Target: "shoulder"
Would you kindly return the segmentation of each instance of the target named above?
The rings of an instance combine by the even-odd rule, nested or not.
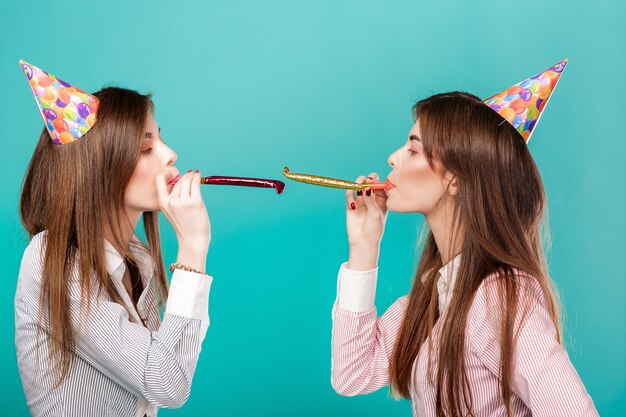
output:
[[[20,266],[19,277],[20,281],[28,281],[32,283],[40,284],[41,283],[48,243],[47,241],[48,231],[45,230],[32,237],[24,252]]]
[[[47,231],[43,231],[33,236],[24,251],[20,266],[18,278],[18,289],[27,292],[36,292],[41,284],[42,278],[43,265],[46,251],[46,243]]]
[[[483,309],[494,313],[494,309],[500,309],[505,301],[507,290],[515,288],[517,300],[525,304],[535,305],[536,304],[547,306],[547,299],[537,278],[525,272],[518,269],[513,269],[511,275],[505,275],[499,272],[492,273],[484,279],[476,291],[472,305],[472,309]]]
[[[48,234],[48,230],[44,230],[33,236],[30,241],[28,247],[27,245],[26,251],[36,249],[40,249],[45,248],[46,239]]]
[[[409,299],[408,294],[399,298],[388,308],[380,319],[382,323],[396,323],[402,322],[406,314],[407,308],[409,303]]]
[[[409,302],[409,295],[405,295],[395,300],[390,306],[387,311],[398,311],[402,312],[407,309]]]
[[[551,350],[560,343],[558,318],[550,306],[552,302],[550,290],[544,290],[538,278],[519,270],[514,270],[512,275],[508,276],[493,274],[485,278],[477,290],[468,314],[466,326],[466,340],[469,347],[491,371],[498,375],[500,371],[500,362],[504,351],[512,351],[517,359],[521,354],[526,359],[518,359],[521,366],[527,366],[529,360],[535,361],[542,356],[538,353],[543,349]],[[516,291],[509,291],[512,287]]]
[[[546,325],[551,324],[548,311],[550,303],[548,298],[550,294],[545,293],[537,278],[523,271],[514,269],[509,277],[499,273],[494,273],[486,277],[476,291],[468,315],[467,324],[469,332],[490,333],[499,329],[504,316],[511,317],[517,326],[523,326],[526,318],[538,314],[546,319]],[[512,287],[516,291],[511,291]]]
[[[24,252],[20,269],[37,267],[41,268],[45,256],[46,244],[47,231],[42,231],[32,237]]]
[[[408,306],[409,302],[409,295],[406,295],[399,298],[391,305],[390,309],[402,310],[406,310]]]

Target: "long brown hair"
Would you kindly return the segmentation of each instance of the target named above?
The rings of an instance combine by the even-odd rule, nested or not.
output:
[[[49,335],[49,356],[55,366],[50,366],[58,385],[67,375],[73,362],[75,347],[75,332],[70,321],[70,280],[73,268],[77,267],[81,291],[81,314],[88,313],[92,294],[103,290],[115,302],[124,305],[122,300],[107,272],[105,256],[105,232],[110,232],[113,237],[112,245],[120,252],[135,279],[138,273],[137,260],[130,247],[122,242],[123,231],[133,227],[125,214],[124,205],[125,191],[140,156],[141,138],[147,117],[153,110],[152,97],[130,90],[110,86],[93,94],[100,99],[96,124],[82,138],[70,144],[54,145],[46,129],[42,131],[25,175],[20,202],[21,221],[31,237],[45,230],[46,235],[40,298],[40,320]],[[148,246],[130,241],[139,250],[149,251],[154,263],[157,296],[161,304],[167,296],[167,285],[161,250],[157,212],[144,212],[143,220]]]
[[[517,330],[523,321],[530,304],[521,290],[525,279],[536,279],[545,298],[560,341],[561,337],[557,300],[547,271],[541,236],[541,231],[546,199],[540,175],[526,144],[517,131],[499,115],[477,97],[461,91],[435,95],[414,105],[414,117],[419,120],[425,155],[432,168],[436,159],[458,180],[458,190],[455,199],[451,223],[458,226],[451,239],[458,239],[462,253],[454,290],[447,310],[455,313],[444,315],[437,336],[440,342],[436,360],[437,369],[433,370],[430,365],[433,353],[433,329],[439,318],[436,283],[442,260],[432,232],[428,231],[410,293],[407,311],[392,359],[391,370],[391,390],[397,395],[409,398],[413,365],[423,345],[428,344],[428,377],[433,379],[437,388],[436,408],[438,417],[472,415],[472,395],[465,368],[465,333],[468,314],[476,291],[485,278],[493,274],[497,276],[497,298],[502,312],[499,331],[501,348],[500,389],[505,407],[511,412],[511,381],[514,365],[513,361]]]

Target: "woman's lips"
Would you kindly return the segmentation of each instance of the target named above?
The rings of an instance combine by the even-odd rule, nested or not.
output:
[[[389,191],[394,188],[395,188],[395,185],[390,181],[387,179],[386,178],[385,183],[386,184],[384,190],[388,192]]]
[[[168,183],[168,185],[175,185],[178,181],[180,178],[180,174],[178,174],[172,178]]]

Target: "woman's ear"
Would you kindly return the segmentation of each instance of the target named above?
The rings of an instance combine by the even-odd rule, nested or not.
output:
[[[446,189],[446,194],[455,197],[458,193],[458,181],[457,177],[448,171],[445,172],[443,179],[444,186]]]

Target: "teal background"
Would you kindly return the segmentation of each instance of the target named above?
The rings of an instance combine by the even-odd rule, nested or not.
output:
[[[529,145],[544,178],[549,200],[549,223],[553,241],[549,256],[550,271],[562,294],[569,355],[602,416],[623,416],[626,409],[625,368],[625,182],[624,111],[626,40],[624,3],[619,1],[436,1],[183,1],[110,1],[102,2],[43,1],[3,2],[0,6],[0,121],[3,143],[1,177],[7,179],[0,201],[1,263],[5,270],[0,302],[1,415],[28,416],[15,359],[13,297],[22,252],[28,242],[16,212],[21,182],[42,124],[18,61],[20,57],[90,92],[107,85],[117,85],[154,93],[158,121],[168,142],[177,152],[179,170],[199,169],[208,174],[282,178],[282,168],[350,179],[374,171],[387,175],[386,157],[403,142],[412,123],[411,106],[415,101],[437,92],[462,89],[486,98],[566,57],[571,61]],[[337,269],[347,256],[343,192],[288,182],[283,196],[270,190],[216,187],[202,189],[214,228],[207,269],[215,276],[210,303],[211,324],[196,371],[190,399],[182,409],[160,411],[162,416],[292,416],[406,416],[411,414],[409,402],[389,399],[386,390],[351,399],[335,395],[330,385],[330,314],[335,295]],[[382,247],[377,305],[380,313],[408,290],[415,263],[416,236],[422,222],[421,216],[390,214]],[[166,263],[175,259],[176,242],[170,225],[162,223]]]

